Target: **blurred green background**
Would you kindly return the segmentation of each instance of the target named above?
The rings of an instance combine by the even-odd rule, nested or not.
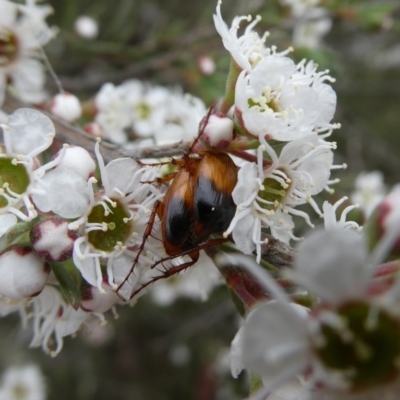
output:
[[[245,376],[236,381],[231,378],[223,355],[238,329],[239,319],[225,287],[221,286],[213,292],[209,300],[203,303],[182,298],[169,307],[159,307],[144,295],[133,308],[120,306],[118,321],[110,315],[107,327],[92,326],[92,337],[83,331],[75,339],[67,338],[62,352],[54,360],[37,349],[28,349],[31,332],[21,329],[17,315],[2,319],[0,326],[1,343],[0,354],[0,368],[29,361],[38,363],[46,377],[49,400],[70,400],[108,399],[135,400],[147,399],[170,400],[235,400],[246,396],[248,383]],[[229,64],[229,56],[215,30],[212,15],[215,11],[216,1],[148,0],[50,0],[55,13],[47,20],[60,28],[59,36],[46,47],[46,52],[65,89],[86,100],[92,97],[106,81],[120,83],[129,78],[137,78],[168,86],[181,85],[185,91],[200,97],[209,105],[222,95]],[[343,125],[332,137],[338,142],[337,163],[347,162],[349,169],[336,173],[343,181],[336,189],[338,198],[350,192],[357,172],[379,169],[384,172],[387,184],[400,183],[400,26],[398,1],[329,1],[320,2],[328,11],[334,25],[317,49],[297,48],[293,55],[299,61],[304,57],[311,58],[320,64],[321,69],[329,68],[338,82],[333,85],[339,97],[335,121]],[[289,9],[276,0],[223,0],[222,11],[225,21],[229,23],[235,15],[258,14],[264,19],[257,25],[259,33],[270,29],[271,37],[267,41],[282,50],[292,44],[294,22]],[[81,15],[92,16],[99,23],[99,36],[93,40],[82,39],[74,30],[75,19]],[[217,67],[213,75],[203,75],[199,68],[199,59],[204,56],[212,57]],[[55,83],[49,77],[48,90],[55,92]]]

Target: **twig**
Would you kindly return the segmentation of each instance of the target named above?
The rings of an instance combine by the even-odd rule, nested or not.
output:
[[[56,133],[56,140],[62,143],[66,143],[82,147],[94,156],[94,146],[97,139],[88,134],[78,127],[72,125],[48,112],[32,106],[10,96],[7,96],[3,108],[6,113],[10,114],[19,108],[26,107],[38,110],[49,117],[55,125]],[[155,146],[146,148],[136,148],[126,149],[110,143],[103,142],[101,151],[102,155],[107,163],[115,159],[123,157],[129,157],[135,159],[168,157],[182,155],[189,150],[190,142],[181,142],[170,145]]]
[[[279,268],[285,268],[283,267],[291,268],[293,265],[294,259],[298,251],[287,244],[278,240],[272,236],[268,234],[262,234],[262,240],[268,239],[268,242],[262,245],[261,251],[263,260]]]

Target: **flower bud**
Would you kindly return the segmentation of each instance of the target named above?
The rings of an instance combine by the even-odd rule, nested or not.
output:
[[[102,285],[105,292],[101,293],[97,287],[89,285],[88,283],[84,283],[81,294],[82,298],[81,307],[84,311],[88,311],[98,313],[102,313],[107,311],[111,308],[118,302],[121,300],[117,294],[113,290],[105,280]]]
[[[40,293],[43,289],[47,281],[50,270],[46,262],[38,257],[29,246],[18,246],[5,252],[0,255],[0,295],[13,300],[20,300],[34,296]]]
[[[198,67],[202,74],[208,76],[213,75],[216,70],[216,64],[212,57],[211,57],[207,55],[204,55],[198,58]]]
[[[367,235],[370,247],[373,248],[382,237],[385,234],[390,230],[397,230],[398,234],[390,253],[393,256],[400,256],[400,230],[399,226],[400,216],[400,185],[396,185],[393,189],[376,208],[374,212],[365,225],[366,236]]]
[[[98,35],[98,25],[96,21],[92,18],[91,17],[82,15],[77,18],[75,22],[75,29],[76,31],[82,38],[87,39],[95,39]]]
[[[208,148],[212,147],[211,148],[219,150],[228,147],[231,142],[234,138],[233,128],[234,124],[232,120],[222,113],[218,112],[217,113],[204,117],[200,124],[200,129],[202,132],[199,141]],[[196,151],[199,150],[198,147],[202,147],[200,143],[194,150]]]
[[[81,105],[77,97],[69,93],[61,93],[55,96],[52,101],[50,107],[50,111],[55,115],[71,123],[81,117],[82,111]]]
[[[93,159],[86,149],[78,146],[71,146],[65,150],[65,154],[64,156],[56,168],[65,168],[69,170],[73,170],[83,177],[85,179],[87,179],[95,174],[96,165]]]
[[[76,232],[68,229],[68,221],[59,217],[52,217],[37,224],[31,231],[31,242],[39,257],[47,261],[64,261],[71,257],[72,255],[74,243],[78,236]]]

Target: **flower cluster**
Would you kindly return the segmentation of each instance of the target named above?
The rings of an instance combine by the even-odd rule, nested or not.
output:
[[[45,78],[43,67],[40,61],[43,53],[42,46],[49,42],[54,36],[56,32],[55,28],[49,28],[45,21],[46,17],[51,13],[52,9],[48,6],[42,6],[36,5],[34,1],[27,0],[25,5],[21,5],[7,0],[0,0],[0,30],[1,34],[0,41],[1,45],[0,56],[0,104],[3,104],[6,87],[9,80],[16,95],[26,102],[39,103],[46,99],[46,94],[44,90]]]
[[[30,109],[20,109],[9,116],[7,123],[3,125],[4,146],[0,155],[1,199],[0,222],[3,239],[0,260],[2,315],[17,311],[26,319],[26,307],[33,309],[34,336],[31,346],[40,346],[54,355],[61,350],[63,337],[75,332],[93,313],[103,319],[102,313],[124,299],[129,300],[132,294],[143,282],[148,275],[156,275],[150,268],[154,254],[165,254],[159,240],[151,238],[142,245],[142,239],[155,203],[164,195],[151,182],[158,170],[139,165],[129,158],[115,159],[106,166],[100,153],[100,140],[95,146],[101,184],[97,184],[95,176],[96,164],[87,151],[79,147],[64,146],[54,159],[42,165],[39,157],[52,143],[55,133],[54,125],[49,118],[38,111]],[[56,348],[52,350],[49,344],[52,334],[56,340]],[[153,236],[158,238],[155,226]]]
[[[182,140],[191,140],[196,137],[199,123],[206,110],[202,101],[196,97],[182,94],[181,90],[177,88],[171,90],[160,86],[153,86],[137,80],[128,80],[117,87],[110,83],[105,83],[95,98],[95,111],[94,123],[88,125],[86,131],[95,133],[110,141],[118,144],[125,143],[129,140],[140,139],[151,139],[143,143],[152,144],[164,144],[176,142]]]
[[[301,245],[293,270],[288,274],[292,280],[312,294],[317,301],[309,308],[293,303],[267,273],[248,259],[241,259],[243,265],[256,275],[265,288],[273,294],[273,300],[266,303],[259,303],[248,315],[245,322],[232,343],[231,356],[232,373],[236,377],[244,367],[261,377],[265,387],[258,393],[257,398],[274,398],[273,393],[289,398],[330,399],[371,399],[388,398],[398,392],[400,386],[399,361],[400,315],[398,311],[399,281],[393,278],[393,269],[381,264],[399,233],[398,226],[388,231],[371,254],[367,251],[365,238],[353,230],[334,229],[316,231]]]
[[[261,232],[263,227],[268,227],[274,237],[286,242],[292,239],[297,239],[293,233],[294,226],[293,215],[301,216],[311,227],[313,225],[307,213],[295,208],[308,202],[319,216],[324,217],[313,196],[325,189],[332,192],[328,185],[335,182],[329,180],[331,170],[337,168],[333,163],[333,152],[337,144],[325,140],[339,125],[331,122],[336,108],[336,95],[329,83],[335,80],[329,76],[327,71],[319,72],[315,63],[303,61],[296,65],[287,55],[291,49],[278,53],[275,47],[265,47],[267,33],[260,37],[253,29],[258,20],[249,24],[243,35],[238,37],[239,23],[251,17],[239,17],[234,20],[230,29],[223,21],[219,3],[214,17],[215,25],[234,61],[232,68],[236,71],[236,81],[233,87],[234,99],[231,103],[235,131],[238,137],[231,143],[231,148],[240,147],[240,141],[247,140],[247,146],[258,146],[254,161],[242,162],[238,175],[238,182],[232,194],[234,202],[237,206],[237,212],[225,234],[231,234],[239,249],[247,255],[256,250],[259,262],[261,255]],[[252,157],[247,153],[247,161]]]

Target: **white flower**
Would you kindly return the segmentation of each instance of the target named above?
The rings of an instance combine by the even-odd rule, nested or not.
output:
[[[38,111],[25,108],[17,110],[9,116],[7,125],[3,125],[4,147],[0,155],[0,174],[2,185],[0,189],[0,236],[13,226],[19,218],[25,221],[29,221],[36,217],[37,213],[29,197],[39,191],[35,187],[46,171],[57,163],[59,159],[37,168],[38,162],[35,157],[48,148],[51,144],[55,135],[54,125],[49,118]],[[20,210],[25,205],[26,213]]]
[[[199,124],[206,112],[206,108],[202,100],[189,94],[183,94],[179,88],[171,90],[165,104],[165,116],[164,123],[162,127],[154,131],[154,138],[156,143],[160,145],[175,143],[181,141],[191,141],[197,136],[199,128]]]
[[[336,212],[339,206],[345,202],[348,198],[344,197],[332,205],[327,201],[323,202],[323,207],[324,225],[326,230],[331,229],[338,229],[336,228],[343,229],[352,228],[360,231],[361,229],[357,223],[353,221],[346,221],[347,214],[354,209],[358,208],[358,204],[354,205],[348,206],[343,210],[339,220],[337,220]]]
[[[75,96],[67,92],[58,94],[54,97],[50,106],[50,111],[55,115],[69,122],[76,121],[81,116],[82,112],[81,103],[80,105],[79,99]]]
[[[24,246],[19,246],[5,252],[0,255],[0,295],[13,300],[20,300],[34,296],[41,292],[47,282],[50,270],[44,260],[40,259],[30,247]]]
[[[40,47],[46,44],[54,35],[55,31],[47,26],[45,19],[52,10],[47,6],[37,6],[34,1],[28,1],[25,6],[20,5],[4,0],[0,0],[0,25],[1,39],[3,44],[0,53],[0,105],[4,100],[4,95],[8,78],[10,78],[18,96],[25,102],[39,103],[45,99],[46,95],[43,89],[45,82],[45,77],[42,65],[38,60],[41,56]]]
[[[384,198],[387,192],[386,188],[384,184],[383,174],[379,171],[374,171],[367,173],[368,172],[363,172],[358,175],[355,181],[355,189],[351,196],[351,202],[358,203],[361,209],[365,213],[366,219],[370,216],[376,207]]]
[[[292,12],[292,15],[296,17],[300,17],[307,13],[309,9],[314,7],[318,5],[320,2],[320,0],[279,0],[282,4],[290,7]]]
[[[33,324],[34,336],[30,344],[31,347],[37,347],[41,346],[43,350],[53,356],[57,355],[61,351],[63,344],[63,337],[73,334],[79,329],[81,325],[91,314],[80,309],[75,310],[63,300],[58,290],[50,286],[46,286],[39,296],[33,298]],[[51,344],[52,334],[56,343],[56,348],[51,350],[49,346]]]
[[[306,14],[301,18],[296,21],[295,27],[293,33],[293,41],[296,46],[302,46],[314,50],[319,48],[323,37],[331,30],[332,24],[332,20],[329,15],[328,10],[316,7],[308,9]]]
[[[76,20],[74,25],[75,29],[75,30],[82,38],[87,39],[95,39],[98,35],[99,28],[97,23],[94,19],[89,16],[81,15]]]
[[[311,61],[305,64],[304,60],[297,65],[290,59],[279,55],[273,54],[262,59],[250,72],[242,71],[237,80],[235,92],[235,113],[237,119],[249,133],[255,136],[263,135],[268,140],[273,139],[283,141],[290,141],[313,133],[330,132],[340,126],[329,122],[333,117],[336,106],[336,94],[330,85],[326,84],[325,81],[334,81],[327,73],[327,71],[317,73],[315,64]]]
[[[100,125],[103,131],[103,137],[112,142],[119,144],[125,143],[127,140],[127,135],[125,131],[130,125],[131,121],[131,117],[128,103],[126,98],[127,94],[125,88],[121,86],[117,87],[110,83],[105,83],[95,98],[95,104],[97,109],[97,113],[95,118],[95,122]]]
[[[261,230],[262,226],[270,227],[271,235],[287,243],[291,239],[296,239],[292,232],[294,226],[290,214],[303,217],[309,225],[313,226],[308,216],[305,212],[294,209],[299,205],[309,203],[318,214],[322,214],[312,196],[323,190],[327,186],[333,159],[332,150],[334,145],[319,140],[316,134],[288,143],[282,150],[279,157],[264,139],[260,137],[262,144],[258,150],[258,164],[252,163],[246,163],[240,169],[238,175],[238,182],[232,194],[233,199],[237,207],[236,214],[225,234],[233,233],[233,238],[239,249],[246,254],[251,254],[256,248],[259,261],[261,254]],[[263,154],[266,149],[272,161],[270,165],[265,168]]]
[[[46,392],[44,378],[38,366],[30,364],[19,367],[11,367],[6,370],[2,378],[2,382],[0,388],[0,400],[46,400]]]
[[[368,254],[363,237],[351,230],[334,229],[314,232],[300,247],[291,278],[317,296],[319,301],[310,311],[298,305],[290,303],[290,299],[263,269],[241,256],[241,264],[253,274],[276,299],[258,306],[251,311],[232,345],[233,367],[236,375],[241,364],[262,377],[265,386],[255,398],[263,398],[286,383],[292,382],[296,376],[300,376],[304,389],[298,388],[290,399],[302,398],[311,399],[364,399],[395,398],[400,388],[400,376],[397,364],[400,357],[400,314],[398,310],[398,299],[400,288],[399,278],[391,288],[374,293],[371,289],[373,275],[378,265],[383,260],[399,231],[399,226],[383,238],[372,255]]]
[[[38,192],[33,194],[32,198],[37,208],[44,212],[53,212],[64,218],[76,218],[81,216],[88,206],[90,199],[90,190],[88,186],[88,179],[94,175],[96,165],[89,153],[81,147],[76,146],[72,147],[64,148],[62,156],[57,157],[58,161],[54,169],[50,170],[36,185]]]
[[[140,246],[154,203],[163,196],[153,185],[141,181],[152,180],[155,172],[145,167],[141,167],[131,159],[126,158],[114,160],[105,166],[99,151],[99,141],[95,147],[103,187],[98,192],[94,192],[93,184],[97,181],[91,177],[86,186],[86,190],[89,194],[87,203],[82,209],[78,220],[71,223],[68,228],[78,230],[81,235],[74,243],[73,260],[85,280],[90,284],[97,287],[102,293],[103,274],[100,263],[106,263],[107,282],[114,290],[120,285],[119,294],[128,300],[133,290],[137,286],[142,274],[142,266],[138,262],[132,274],[131,269]],[[71,188],[70,198],[64,200],[60,197],[60,209],[67,208],[79,210],[81,203],[78,194],[79,188]],[[150,237],[144,245],[143,260],[147,249],[154,252],[163,245]]]
[[[230,52],[232,57],[236,63],[241,69],[249,71],[251,70],[253,64],[258,61],[261,57],[270,52],[270,49],[266,49],[264,46],[265,41],[269,34],[267,31],[261,38],[257,33],[252,30],[260,19],[260,17],[257,18],[247,26],[242,36],[238,37],[238,31],[240,27],[240,23],[243,21],[251,22],[252,16],[245,16],[235,17],[229,29],[222,17],[220,9],[222,2],[219,0],[217,5],[216,12],[213,16],[215,26],[223,41],[224,47]]]
[[[155,302],[162,306],[169,306],[179,297],[185,297],[203,301],[207,300],[209,294],[215,286],[221,283],[221,277],[219,272],[215,265],[207,255],[202,251],[195,267],[189,269],[175,276],[165,280],[160,280],[151,286],[150,292]]]

